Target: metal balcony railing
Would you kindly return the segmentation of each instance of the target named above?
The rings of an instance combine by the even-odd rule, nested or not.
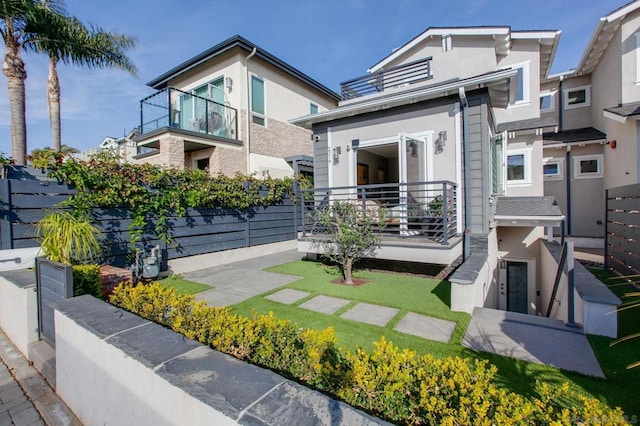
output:
[[[329,209],[334,202],[352,202],[364,211],[372,213],[375,220],[379,221],[379,229],[385,236],[421,238],[441,243],[445,246],[457,232],[456,184],[448,181],[396,183],[326,188],[318,188],[301,190],[299,213],[302,219],[299,231],[304,236],[317,236],[321,237],[328,232],[319,219],[321,213]]]
[[[170,87],[162,90],[140,101],[141,127],[141,134],[146,134],[161,128],[173,128],[231,139],[237,139],[237,110],[217,102]]]
[[[402,87],[419,82],[425,81],[433,78],[431,71],[431,64],[432,56],[422,59],[390,68],[342,82],[341,84],[341,97],[343,101],[356,98],[374,93],[382,92],[387,89],[392,88]]]

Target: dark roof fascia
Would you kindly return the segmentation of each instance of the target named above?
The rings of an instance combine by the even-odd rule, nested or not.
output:
[[[599,141],[604,140],[607,138],[606,134],[592,127],[587,128],[575,129],[558,132],[550,132],[542,134],[545,144],[558,143],[569,143],[593,141]]]
[[[279,69],[300,80],[329,97],[335,100],[340,100],[340,96],[335,92],[288,64],[263,49],[239,35],[236,35],[228,39],[197,55],[147,83],[147,85],[157,90],[160,90],[166,87],[169,80],[201,64],[206,61],[232,49],[238,47],[248,52],[252,52],[255,47],[256,51],[256,56]]]
[[[613,107],[605,108],[603,110],[612,114],[617,115],[621,117],[628,117],[638,115],[640,114],[640,101],[635,103],[631,103],[626,105],[621,105]]]

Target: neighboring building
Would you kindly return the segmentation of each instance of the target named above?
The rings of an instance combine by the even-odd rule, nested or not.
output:
[[[640,1],[633,1],[600,19],[576,69],[549,77],[541,84],[540,103],[543,117],[551,117],[558,121],[558,131],[544,134],[544,164],[545,194],[553,195],[567,217],[567,234],[576,237],[604,237],[605,189],[640,182],[640,128],[638,120],[640,116]]]
[[[98,147],[91,148],[81,153],[82,160],[87,161],[92,157],[101,151],[109,150],[118,156],[122,162],[132,162],[134,157],[138,154],[135,138],[139,136],[139,128],[134,128],[126,135],[120,138],[111,137],[107,137],[102,141]]]
[[[212,174],[256,173],[260,176],[280,177],[290,175],[298,165],[289,163],[283,158],[305,159],[312,153],[311,132],[288,123],[289,119],[306,114],[320,113],[336,107],[338,95],[313,79],[240,36],[234,36],[150,81],[148,85],[160,92],[141,100],[141,134],[137,139],[138,147],[154,149],[136,157],[138,161],[177,167],[207,169]]]
[[[342,100],[336,109],[298,118],[291,122],[312,130],[314,137],[315,196],[306,209],[322,208],[339,199],[350,199],[379,214],[386,224],[382,246],[375,257],[449,265],[462,256],[467,263],[480,256],[482,261],[474,267],[483,268],[488,278],[477,287],[469,286],[460,294],[452,292],[452,309],[471,311],[475,305],[531,314],[544,313],[551,285],[542,270],[545,227],[561,227],[564,217],[552,197],[544,197],[543,162],[543,133],[556,130],[557,120],[540,115],[540,82],[546,80],[560,35],[560,31],[513,31],[508,27],[472,27],[468,28],[430,28],[371,67],[367,75],[342,83]],[[320,252],[314,239],[322,236],[322,228],[314,225],[314,214],[304,217],[305,233],[298,241],[299,251]]]

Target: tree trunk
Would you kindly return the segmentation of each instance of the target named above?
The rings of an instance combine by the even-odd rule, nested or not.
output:
[[[20,51],[20,46],[13,36],[13,23],[9,21],[5,20],[6,27],[5,56],[2,68],[4,74],[7,78],[9,102],[11,117],[12,157],[16,165],[24,165],[26,161],[27,149],[25,107],[25,81],[27,76],[24,64],[21,58]]]
[[[352,271],[353,259],[349,257],[348,257],[344,259],[343,267],[344,283],[349,285],[353,285],[352,276]]]
[[[60,87],[57,69],[57,60],[50,56],[47,95],[47,99],[48,109],[52,132],[52,147],[54,151],[59,152],[61,151],[61,118],[60,95]]]

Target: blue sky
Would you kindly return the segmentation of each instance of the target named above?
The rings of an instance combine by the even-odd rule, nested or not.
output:
[[[202,1],[190,0],[66,0],[68,13],[104,28],[137,37],[139,46],[129,54],[140,72],[137,79],[119,70],[94,70],[59,66],[62,91],[62,138],[64,143],[82,150],[99,144],[105,136],[119,136],[139,124],[139,100],[153,92],[145,83],[182,62],[235,34],[239,34],[337,92],[341,81],[364,74],[367,68],[430,26],[509,25],[515,30],[542,29],[560,29],[563,33],[551,72],[565,71],[576,66],[599,18],[622,5],[625,1],[597,0],[451,0],[440,2],[429,0],[323,0],[319,1],[289,0]],[[47,60],[32,54],[24,54],[27,70],[27,98],[28,150],[51,145],[51,137],[45,97],[47,69]],[[0,152],[10,153],[10,120],[5,76],[0,76]]]

